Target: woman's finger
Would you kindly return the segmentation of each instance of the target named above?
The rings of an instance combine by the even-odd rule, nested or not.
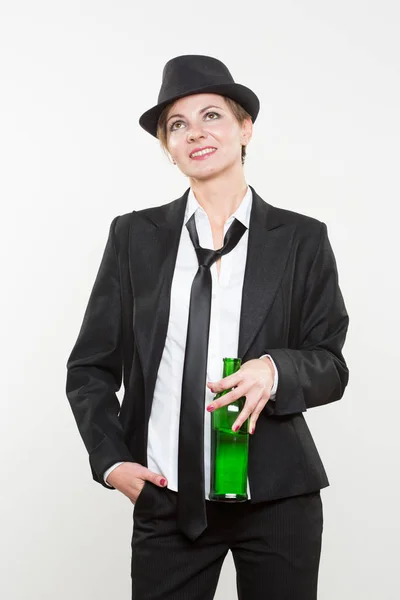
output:
[[[227,405],[236,400],[246,395],[249,388],[244,385],[240,385],[235,388],[226,394],[222,396],[208,405],[207,410],[211,412],[216,409]]]
[[[249,427],[249,433],[254,434],[256,423],[261,412],[265,406],[268,400],[261,398],[252,412],[250,416]]]
[[[251,397],[250,394],[246,399],[245,405],[236,420],[233,424],[232,429],[233,431],[237,431],[250,416],[257,405],[259,396],[254,396],[254,393]]]

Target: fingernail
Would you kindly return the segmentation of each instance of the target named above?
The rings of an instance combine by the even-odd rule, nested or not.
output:
[[[255,429],[253,426],[250,431],[251,434],[253,434]]]
[[[166,482],[166,481],[163,477],[160,481],[160,485],[165,486]]]
[[[211,405],[210,404],[207,408],[207,411],[210,412],[214,411],[215,407]]]
[[[239,425],[235,425],[237,426],[233,427],[233,431],[235,431],[235,432],[239,429]]]

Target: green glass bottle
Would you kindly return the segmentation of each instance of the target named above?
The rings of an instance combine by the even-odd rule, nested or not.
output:
[[[211,482],[209,500],[232,502],[244,501],[248,499],[247,490],[247,472],[248,466],[249,418],[245,421],[238,431],[234,432],[232,427],[243,407],[245,402],[244,396],[231,403],[217,409],[211,413]],[[241,363],[241,358],[223,358],[223,377],[227,377],[239,370]],[[214,400],[228,393],[229,389],[215,395]]]

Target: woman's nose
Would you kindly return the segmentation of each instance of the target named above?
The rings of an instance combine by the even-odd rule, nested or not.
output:
[[[193,126],[188,130],[187,135],[188,140],[193,140],[197,139],[201,137],[205,137],[204,133],[202,128],[198,126]]]

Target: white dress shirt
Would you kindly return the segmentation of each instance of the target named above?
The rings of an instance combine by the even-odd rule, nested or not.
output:
[[[186,223],[194,212],[200,246],[214,250],[211,226],[207,215],[190,188],[172,283],[171,291],[169,320],[164,349],[157,376],[149,422],[147,451],[148,467],[151,471],[161,474],[167,478],[169,489],[178,491],[178,449],[181,391],[188,320],[191,285],[198,269],[198,259],[187,229]],[[211,266],[212,284],[212,291],[207,368],[207,381],[216,381],[222,378],[223,357],[237,357],[242,291],[247,254],[248,234],[252,201],[252,190],[248,187],[245,196],[237,209],[224,224],[224,236],[235,217],[244,224],[247,229],[234,249],[221,257],[219,278],[216,263]],[[211,414],[205,409],[216,395],[205,386],[204,429],[204,465],[206,498],[208,498],[210,482]],[[278,375],[276,367],[272,360],[275,371],[274,384],[272,388],[270,400],[274,399],[278,383]],[[111,466],[104,474],[105,483],[107,477],[121,462]],[[249,485],[247,480],[247,491],[250,498]]]

